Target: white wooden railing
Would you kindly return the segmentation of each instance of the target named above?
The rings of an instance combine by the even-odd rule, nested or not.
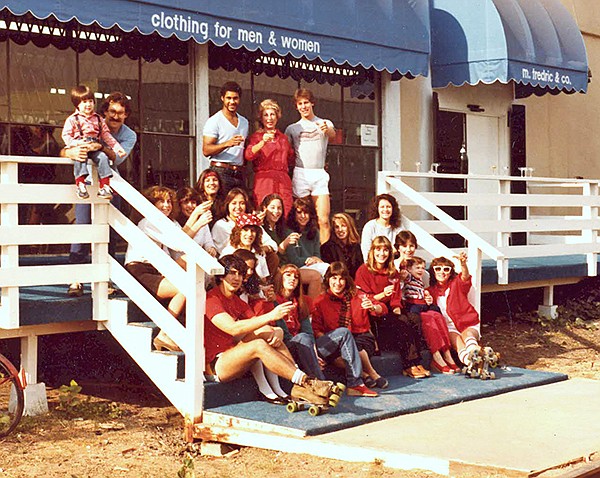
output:
[[[405,214],[409,210],[413,215],[411,220],[406,217],[405,222],[417,237],[420,245],[435,255],[442,255],[444,247],[433,235],[440,234],[460,234],[468,244],[470,261],[475,251],[476,259],[471,262],[477,271],[481,269],[481,258],[490,258],[497,262],[499,284],[507,284],[509,261],[516,258],[557,256],[581,254],[586,256],[588,276],[597,275],[597,262],[600,245],[598,239],[600,198],[598,194],[600,180],[522,177],[491,175],[474,175],[398,172],[379,172],[378,193],[387,192],[397,196]],[[438,179],[462,180],[465,184],[465,192],[433,192],[433,182]],[[458,206],[466,208],[466,220],[455,220],[442,210],[442,206]],[[527,244],[519,245],[511,243],[511,235],[518,232],[525,233]],[[524,208],[526,219],[511,219],[511,210],[515,207]],[[511,193],[511,183],[524,182],[526,193],[522,194]]]
[[[185,393],[170,394],[168,390],[161,389],[190,423],[201,418],[203,397],[204,347],[203,325],[205,298],[204,275],[223,272],[220,264],[173,224],[137,191],[117,174],[111,179],[111,186],[127,202],[161,231],[170,235],[186,256],[187,270],[183,269],[169,257],[133,223],[111,204],[105,200],[96,198],[97,187],[90,187],[90,200],[81,200],[76,197],[73,184],[18,184],[18,163],[72,165],[72,161],[63,158],[6,156],[0,155],[0,329],[16,329],[20,327],[19,312],[19,287],[92,282],[93,320],[103,324],[112,320],[108,294],[108,280],[114,281],[185,353]],[[108,255],[109,226],[127,241],[145,246],[145,255],[160,272],[186,296],[186,326],[182,325],[117,262]],[[90,203],[92,208],[92,225],[63,224],[59,225],[18,225],[18,204],[57,204]],[[68,244],[73,243],[90,243],[92,247],[91,264],[19,266],[19,246],[38,244]]]

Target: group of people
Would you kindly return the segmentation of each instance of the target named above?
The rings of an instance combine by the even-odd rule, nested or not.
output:
[[[230,81],[221,88],[222,109],[209,119],[204,129],[203,153],[211,159],[210,167],[201,173],[194,188],[185,187],[177,191],[154,185],[144,193],[157,208],[222,264],[225,273],[215,277],[206,299],[205,338],[207,374],[217,381],[228,381],[251,371],[265,399],[273,403],[286,403],[290,399],[279,384],[280,376],[302,387],[326,379],[326,366],[338,366],[344,370],[349,395],[375,397],[389,382],[376,371],[371,360],[374,355],[390,350],[400,353],[404,375],[421,380],[432,373],[421,364],[424,347],[432,353],[431,368],[447,375],[459,370],[451,351],[455,351],[460,361],[467,365],[479,342],[479,315],[466,296],[472,286],[465,253],[458,256],[459,273],[450,259],[442,257],[433,260],[428,274],[424,261],[414,255],[418,245],[415,235],[401,228],[401,213],[395,197],[384,193],[373,198],[369,220],[359,235],[354,219],[344,212],[330,217],[328,175],[324,168],[328,139],[336,133],[333,124],[314,115],[315,98],[309,90],[299,88],[293,98],[301,119],[281,133],[277,128],[282,108],[270,98],[261,102],[259,112],[260,128],[248,138],[248,121],[237,112],[242,88]],[[130,243],[126,258],[126,269],[157,298],[166,299],[169,313],[183,321],[185,298],[146,258],[143,247]],[[185,260],[168,238],[143,219],[138,226],[185,268]],[[244,160],[253,162],[256,175],[251,194],[245,189]],[[153,342],[158,349],[178,350],[177,346],[162,330]]]

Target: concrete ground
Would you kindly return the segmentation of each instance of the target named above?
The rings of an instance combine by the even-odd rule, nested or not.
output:
[[[574,379],[539,387],[535,387],[372,423],[303,440],[317,442],[308,448],[320,449],[322,457],[326,448],[335,449],[338,459],[369,461],[376,459],[383,460],[386,466],[404,469],[418,468],[452,476],[467,476],[469,472],[486,471],[494,474],[489,476],[533,476],[569,463],[581,462],[600,450],[600,381]]]

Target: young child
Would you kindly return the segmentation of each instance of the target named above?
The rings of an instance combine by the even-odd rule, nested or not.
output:
[[[120,158],[124,158],[127,154],[121,145],[112,136],[103,118],[95,112],[95,98],[93,93],[86,85],[78,85],[71,90],[71,101],[77,110],[66,119],[62,133],[62,138],[67,149],[87,143],[98,143],[102,142],[112,149]],[[98,196],[107,199],[112,199],[112,193],[109,185],[112,174],[108,156],[101,151],[91,150],[87,154],[97,166],[100,180]],[[74,172],[77,196],[81,199],[89,198],[85,182],[88,175],[87,161],[74,161]]]
[[[432,356],[431,368],[445,374],[453,374],[459,370],[452,357],[450,350],[451,344],[447,324],[438,306],[434,304],[432,295],[425,289],[423,280],[426,270],[426,261],[415,255],[405,261],[407,276],[404,281],[403,292],[403,298],[405,306],[405,313],[416,314],[420,317],[422,332]]]
[[[446,321],[452,346],[457,351],[460,361],[469,367],[472,354],[480,349],[479,343],[480,335],[480,322],[478,313],[468,299],[468,293],[471,287],[471,276],[467,266],[467,253],[461,252],[457,257],[460,263],[461,269],[460,275],[456,273],[453,262],[445,257],[439,257],[432,260],[431,266],[434,284],[428,289]]]

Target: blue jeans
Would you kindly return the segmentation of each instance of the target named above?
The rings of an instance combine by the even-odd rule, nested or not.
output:
[[[334,359],[340,356],[344,361],[346,365],[346,377],[348,387],[354,387],[363,384],[362,377],[362,365],[357,347],[352,334],[349,329],[340,327],[329,332],[316,339],[317,350],[320,356],[325,360]]]
[[[109,158],[105,153],[98,151],[90,152],[89,151],[88,156],[97,167],[98,171],[99,178],[113,177],[113,172],[110,166]],[[75,178],[82,176],[88,176],[88,171],[87,162],[74,161],[74,174]]]
[[[315,340],[313,335],[304,332],[300,332],[289,341],[288,341],[286,345],[302,371],[309,375],[321,380],[325,380],[324,374],[319,365],[315,350]]]

